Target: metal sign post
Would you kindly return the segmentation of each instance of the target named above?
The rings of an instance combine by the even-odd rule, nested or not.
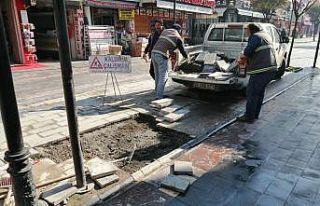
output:
[[[18,206],[31,206],[38,205],[36,194],[35,186],[33,181],[31,168],[33,168],[29,160],[30,153],[27,148],[24,147],[18,109],[14,88],[7,45],[7,41],[3,19],[0,13],[0,67],[1,65],[0,74],[0,102],[2,118],[8,146],[8,150],[5,154],[5,159],[9,164],[8,172],[11,176],[12,180],[13,192],[15,200],[15,204]],[[1,2],[0,4],[0,12],[1,10]]]
[[[72,149],[72,153],[74,164],[76,177],[77,187],[82,188],[86,186],[86,182],[84,169],[83,162],[83,157],[80,144],[80,140],[76,108],[73,88],[74,88],[71,60],[69,43],[67,30],[66,13],[65,0],[53,0],[54,8],[54,15],[58,41],[59,53],[60,60],[61,70],[63,81],[63,85],[65,100],[67,115],[70,138]]]
[[[313,68],[315,68],[316,67],[318,55],[320,43],[320,27],[319,29],[318,40],[316,50],[314,59]]]

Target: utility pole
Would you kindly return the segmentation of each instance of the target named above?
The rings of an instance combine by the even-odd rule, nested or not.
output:
[[[0,68],[0,102],[2,119],[6,136],[8,151],[5,152],[5,159],[9,164],[8,172],[10,175],[12,180],[13,192],[16,206],[34,206],[39,204],[36,196],[36,192],[31,170],[32,166],[29,159],[30,155],[29,150],[24,145],[21,128],[19,115],[11,70],[5,30],[3,19],[0,13]],[[0,2],[0,12],[1,10],[1,0]]]
[[[74,95],[74,87],[71,60],[69,42],[67,30],[66,11],[65,0],[53,0],[54,10],[54,16],[57,33],[58,44],[59,48],[59,53],[64,93],[66,108],[70,138],[71,145],[76,177],[77,187],[82,188],[87,186],[85,176],[83,164],[83,157],[80,144],[80,139],[78,125],[77,114]]]
[[[318,40],[316,50],[314,59],[313,68],[315,68],[316,67],[318,55],[320,43],[320,28],[318,28],[319,33],[318,36]]]
[[[176,0],[174,0],[173,9],[173,20],[175,24],[176,22]]]

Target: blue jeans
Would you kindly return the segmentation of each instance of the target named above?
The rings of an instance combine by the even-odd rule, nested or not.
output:
[[[247,95],[246,112],[245,114],[248,119],[258,119],[259,115],[263,102],[266,87],[270,81],[271,82],[273,80],[276,73],[275,71],[267,71],[269,72],[264,72],[256,74],[250,76],[249,82],[247,88]]]
[[[155,79],[155,84],[156,98],[160,99],[163,98],[163,94],[165,86],[168,76],[168,58],[161,54],[156,53],[152,53],[151,58],[154,67]]]

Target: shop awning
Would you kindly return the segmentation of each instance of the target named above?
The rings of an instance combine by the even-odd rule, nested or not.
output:
[[[262,13],[258,12],[252,11],[241,9],[237,9],[239,15],[247,16],[252,17],[260,18],[264,18],[264,15]]]
[[[85,4],[89,6],[104,8],[122,9],[135,9],[137,5],[137,4],[133,2],[120,1],[102,0],[85,0]]]
[[[213,13],[213,9],[208,7],[197,6],[193,5],[187,4],[176,3],[176,10],[183,11],[191,12],[196,13],[208,14],[212,14]],[[157,6],[158,8],[171,9],[173,10],[174,6],[174,4],[175,3],[166,1],[158,0],[157,2]]]

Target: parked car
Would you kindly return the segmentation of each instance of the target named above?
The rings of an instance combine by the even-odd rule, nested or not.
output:
[[[170,76],[175,82],[183,84],[188,87],[218,91],[229,89],[242,89],[246,87],[248,82],[248,75],[241,74],[239,68],[234,62],[247,45],[248,37],[245,30],[249,23],[235,22],[237,23],[215,23],[210,25],[205,35],[203,44],[201,50],[194,51],[189,53],[191,60],[191,66],[187,67],[185,62],[177,66],[176,70],[170,73]],[[265,31],[270,34],[275,51],[278,70],[276,77],[278,80],[284,74],[287,55],[287,45],[289,41],[289,37],[282,35],[274,25],[267,23],[256,23]],[[215,53],[217,57],[217,61],[216,68],[210,68],[205,66],[204,58],[213,58]]]

